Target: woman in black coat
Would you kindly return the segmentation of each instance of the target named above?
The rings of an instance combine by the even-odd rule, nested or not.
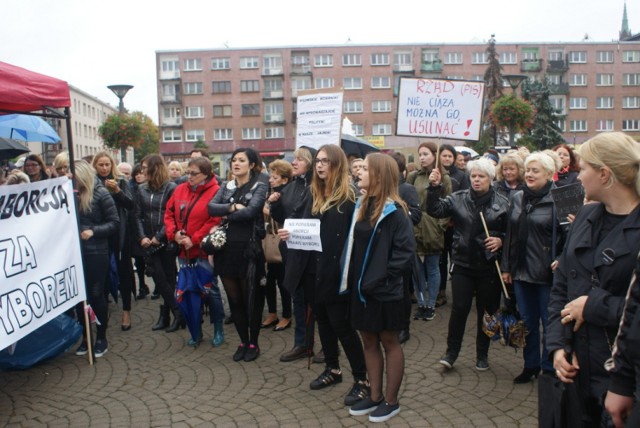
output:
[[[603,365],[611,355],[611,350],[623,310],[624,301],[640,246],[640,175],[637,168],[640,163],[640,149],[637,142],[621,132],[600,133],[582,145],[580,149],[580,177],[587,199],[595,202],[584,205],[578,213],[572,225],[554,277],[549,306],[549,324],[547,328],[547,348],[558,378],[565,383],[573,384],[581,396],[579,406],[583,409],[582,421],[585,426],[597,426],[609,416],[603,410],[603,398],[609,384],[609,376]],[[573,337],[567,340],[565,327],[573,326]],[[567,352],[566,346],[572,346],[573,353]]]

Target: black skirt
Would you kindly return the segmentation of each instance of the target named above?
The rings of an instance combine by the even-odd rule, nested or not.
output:
[[[265,275],[265,263],[264,256],[260,248],[257,253],[249,254],[249,250],[250,242],[246,241],[228,241],[222,250],[214,253],[214,272],[222,278],[228,277],[237,278],[245,278],[249,270],[250,262],[255,268],[255,279],[259,279]]]

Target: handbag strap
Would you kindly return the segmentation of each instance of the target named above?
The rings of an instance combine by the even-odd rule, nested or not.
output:
[[[189,205],[183,221],[183,228],[186,232],[187,226],[187,224],[189,216],[193,208],[196,204],[200,197],[204,194],[204,190],[198,194],[197,195],[192,204]]]

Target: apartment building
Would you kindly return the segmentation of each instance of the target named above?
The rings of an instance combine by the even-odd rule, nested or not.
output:
[[[212,153],[228,153],[239,147],[251,147],[262,152],[278,154],[295,148],[296,102],[299,92],[311,89],[344,90],[343,116],[353,122],[356,135],[372,140],[388,150],[414,147],[425,138],[395,136],[396,113],[399,78],[405,76],[449,79],[482,80],[487,66],[486,43],[473,44],[436,44],[296,46],[286,47],[170,51],[157,51],[156,56],[161,152],[171,158],[183,158],[198,140],[206,143]],[[559,43],[497,43],[503,74],[525,74],[530,80],[547,78],[552,92],[551,101],[563,116],[559,124],[568,143],[579,144],[600,131],[625,131],[640,141],[640,40],[630,41]],[[505,85],[505,94],[512,90]]]

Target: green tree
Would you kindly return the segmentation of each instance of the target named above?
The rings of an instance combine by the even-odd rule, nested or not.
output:
[[[490,115],[493,122],[497,127],[507,128],[509,131],[509,141],[513,144],[516,132],[524,133],[529,131],[535,116],[535,110],[532,104],[526,100],[518,96],[514,93],[500,97],[495,101],[491,109]]]
[[[530,132],[531,142],[537,150],[543,150],[565,142],[560,129],[557,124],[562,117],[556,109],[550,104],[550,93],[546,77],[543,81],[525,82],[522,90],[523,98],[529,101],[536,109],[536,114]]]
[[[500,98],[503,94],[503,81],[502,74],[503,68],[499,61],[499,55],[496,48],[496,44],[495,35],[492,34],[490,38],[485,52],[488,65],[484,75],[485,89],[485,105],[483,113],[483,122],[484,120],[483,131],[480,140],[476,145],[476,150],[480,153],[485,151],[491,146],[495,146],[497,141],[497,128],[491,120],[490,110],[496,100]]]
[[[139,148],[135,150],[135,162],[138,163],[148,154],[158,154],[160,151],[159,143],[160,139],[158,126],[155,125],[150,117],[141,112],[136,111],[131,115],[137,117],[143,125],[143,141]]]
[[[122,157],[124,160],[127,148],[141,149],[144,154],[151,153],[158,153],[159,149],[159,133],[157,127],[149,117],[140,112],[134,112],[130,114],[123,113],[123,114],[116,113],[108,117],[98,130],[100,136],[108,147],[121,150]],[[144,149],[141,147],[145,145]]]
[[[203,149],[207,151],[209,150],[209,148],[207,144],[200,138],[198,138],[198,139],[194,144],[193,148],[196,149]]]

